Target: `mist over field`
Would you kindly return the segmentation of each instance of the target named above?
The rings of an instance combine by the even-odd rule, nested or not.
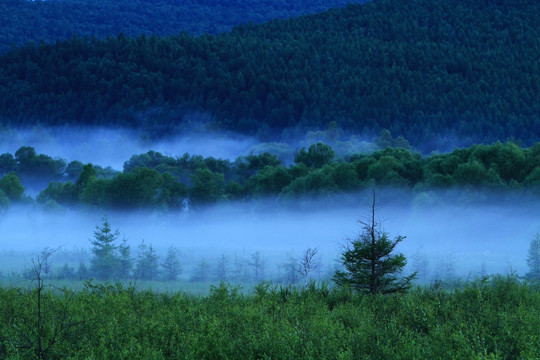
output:
[[[249,258],[254,252],[260,252],[265,260],[268,277],[277,274],[288,256],[298,257],[308,248],[319,248],[322,276],[329,277],[337,265],[336,261],[347,238],[352,238],[360,232],[360,224],[356,221],[368,215],[369,196],[359,196],[358,205],[326,208],[315,202],[299,211],[276,206],[261,201],[239,204],[217,205],[200,211],[163,213],[157,212],[106,213],[112,228],[120,231],[120,241],[126,237],[134,255],[141,241],[152,245],[161,257],[169,246],[178,248],[180,262],[187,268],[194,267],[202,258],[212,266],[219,256]],[[408,271],[419,270],[421,281],[446,276],[473,277],[483,274],[516,272],[521,275],[527,270],[525,261],[529,242],[540,229],[539,205],[534,203],[501,203],[489,205],[428,204],[406,203],[383,197],[376,215],[392,238],[398,235],[407,236],[397,249],[408,257]],[[43,248],[60,249],[50,260],[59,267],[67,262],[75,267],[80,261],[88,262],[90,254],[90,240],[97,225],[101,225],[104,213],[99,211],[70,211],[48,212],[30,207],[13,207],[1,215],[0,222],[0,256],[2,260],[2,271],[19,271],[22,265],[28,267]]]
[[[186,153],[200,155],[205,157],[212,156],[232,160],[241,155],[248,153],[252,147],[256,144],[255,140],[245,136],[207,131],[209,132],[181,132],[158,139],[153,139],[140,132],[127,129],[98,127],[86,128],[60,127],[36,127],[29,129],[5,130],[0,132],[0,153],[15,153],[21,146],[33,146],[37,152],[64,159],[69,162],[77,160],[86,163],[90,163],[104,167],[109,166],[116,170],[122,170],[123,165],[132,155],[145,153],[151,150],[159,152],[167,156],[180,156]]]
[[[198,155],[233,161],[240,156],[268,152],[275,155],[287,165],[293,162],[295,152],[302,147],[308,147],[318,142],[331,143],[338,157],[361,152],[371,152],[377,149],[372,136],[333,130],[303,132],[290,130],[275,138],[275,141],[261,142],[255,138],[236,133],[212,130],[209,124],[192,124],[181,130],[158,137],[152,137],[143,131],[124,128],[98,127],[73,127],[69,126],[51,127],[36,126],[24,129],[0,128],[0,153],[14,153],[23,146],[31,146],[38,152],[56,158],[61,158],[68,162],[77,161],[111,168],[121,171],[125,162],[129,160],[131,156],[145,153],[151,150],[158,152],[166,156],[179,157],[185,154]],[[194,116],[191,122],[203,117],[202,123],[211,121],[202,115]]]

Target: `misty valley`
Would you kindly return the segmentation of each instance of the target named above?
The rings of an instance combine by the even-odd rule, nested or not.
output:
[[[152,280],[154,287],[172,287],[158,282],[175,280],[173,288],[193,288],[193,283],[218,283],[222,281],[252,285],[265,279],[282,284],[302,284],[296,267],[306,249],[317,249],[320,266],[308,279],[329,282],[340,265],[340,252],[347,239],[358,233],[358,222],[365,214],[371,190],[377,191],[381,206],[379,216],[389,233],[407,236],[397,249],[409,258],[405,272],[418,272],[417,283],[444,281],[449,283],[499,273],[527,274],[526,256],[530,241],[540,229],[538,195],[540,160],[540,144],[525,149],[512,142],[458,149],[450,153],[423,155],[411,149],[405,139],[394,139],[389,132],[359,141],[355,136],[339,134],[338,129],[331,127],[325,131],[310,132],[295,142],[258,143],[251,138],[202,135],[199,141],[194,137],[173,137],[152,142],[119,130],[89,130],[85,132],[37,128],[32,130],[4,132],[3,149],[15,149],[0,155],[2,210],[1,277],[5,283],[21,284],[32,279],[32,261],[45,251],[55,251],[47,261],[47,278],[68,281],[97,279]],[[128,246],[128,267],[120,277],[118,273],[96,275],[91,272],[91,243],[95,229],[100,226],[106,216],[113,231],[120,231],[113,247]],[[110,150],[120,140],[126,145],[122,148],[146,152],[130,155]],[[184,152],[195,144],[206,149],[206,156]],[[175,264],[174,276],[168,275],[165,264],[168,255]],[[24,141],[33,141],[37,148],[48,149],[54,156],[39,152],[33,147],[20,144]],[[140,276],[142,267],[151,259],[151,275]],[[85,163],[72,157],[84,151]]]
[[[292,359],[539,359],[540,341],[540,30],[540,1],[411,0],[191,0],[1,0],[0,11],[0,359]]]

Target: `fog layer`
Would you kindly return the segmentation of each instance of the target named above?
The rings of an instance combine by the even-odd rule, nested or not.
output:
[[[197,213],[108,213],[108,218],[113,228],[120,231],[120,240],[125,237],[135,250],[143,239],[162,255],[172,244],[184,255],[180,262],[192,262],[201,257],[211,260],[222,254],[247,256],[258,250],[267,257],[269,272],[277,269],[287,254],[296,256],[308,248],[319,248],[323,265],[330,271],[348,238],[354,238],[361,230],[358,221],[368,214],[368,199],[357,205],[316,211],[296,211],[266,207],[264,203],[222,207],[217,206]],[[386,201],[377,211],[377,217],[391,237],[402,235],[407,237],[397,248],[409,257],[409,267],[418,266],[418,258],[427,259],[432,274],[445,263],[458,275],[464,277],[482,272],[501,273],[516,271],[522,275],[526,270],[526,259],[529,243],[540,230],[539,205],[533,204],[467,205],[449,205],[445,207],[430,205],[416,206],[399,204]],[[86,251],[90,254],[90,241],[96,226],[101,224],[104,213],[89,211],[48,213],[29,207],[14,207],[2,214],[0,222],[0,250],[4,255],[3,270],[13,269],[22,263],[13,254],[25,255],[27,264],[31,257],[46,247],[53,248],[62,247],[62,251]]]

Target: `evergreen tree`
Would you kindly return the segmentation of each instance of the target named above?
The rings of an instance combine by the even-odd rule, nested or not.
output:
[[[127,243],[127,241],[124,237],[122,244],[120,244],[119,249],[120,260],[119,269],[119,277],[123,279],[129,278],[133,265],[133,260],[131,257],[131,251],[130,247]]]
[[[299,267],[298,260],[291,252],[287,254],[287,258],[284,264],[282,265],[284,272],[283,280],[288,284],[296,284],[298,281],[298,276],[299,274],[298,269]]]
[[[137,278],[144,280],[153,280],[157,278],[158,272],[158,264],[159,257],[156,253],[151,244],[148,247],[143,240],[138,248],[138,258],[137,262],[136,271]]]
[[[215,275],[216,280],[225,281],[228,279],[229,275],[229,258],[226,254],[222,253],[218,258],[216,262]]]
[[[363,230],[356,239],[350,241],[341,257],[346,271],[335,271],[334,280],[340,286],[347,285],[359,292],[369,294],[383,293],[381,294],[404,292],[410,288],[412,280],[416,277],[416,273],[399,279],[399,274],[406,264],[406,259],[403,254],[391,255],[397,244],[403,240],[405,236],[397,236],[393,241],[389,239],[389,234],[382,230],[380,224],[375,220],[376,198],[373,191],[373,201],[371,207],[371,216],[365,221],[360,221]]]
[[[90,274],[90,272],[87,266],[84,262],[81,261],[79,264],[77,272],[77,279],[80,280],[86,280],[89,278]]]
[[[204,258],[203,258],[196,267],[191,277],[191,281],[194,282],[203,282],[208,280],[209,265]]]
[[[529,267],[530,271],[526,275],[525,277],[530,280],[534,280],[539,281],[540,279],[540,234],[537,234],[535,238],[531,241],[527,259],[527,263]]]
[[[113,232],[106,216],[102,220],[103,222],[101,226],[96,226],[96,230],[94,232],[94,238],[91,242],[92,246],[91,250],[93,255],[91,259],[91,272],[97,279],[110,279],[118,274],[120,259],[117,253],[117,245],[115,244],[119,236],[119,231],[117,230]]]
[[[264,279],[265,274],[266,259],[264,259],[260,252],[258,251],[257,251],[251,255],[251,261],[248,262],[248,266],[252,268],[254,281],[258,282]]]
[[[177,276],[180,274],[181,270],[180,263],[177,256],[177,250],[174,246],[170,246],[168,250],[165,258],[161,265],[163,269],[163,273],[166,280],[176,280]]]

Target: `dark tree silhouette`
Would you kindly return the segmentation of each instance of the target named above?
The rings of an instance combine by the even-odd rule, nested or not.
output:
[[[376,198],[374,190],[370,216],[364,221],[358,220],[362,225],[362,231],[354,241],[350,239],[341,257],[346,271],[335,271],[334,280],[339,286],[347,285],[359,292],[370,294],[380,293],[384,294],[404,292],[410,288],[411,282],[416,276],[416,272],[408,276],[400,277],[399,274],[406,264],[406,257],[402,254],[391,255],[397,244],[403,240],[405,236],[397,236],[393,241],[389,239],[389,234],[382,230],[381,225],[375,218]]]

